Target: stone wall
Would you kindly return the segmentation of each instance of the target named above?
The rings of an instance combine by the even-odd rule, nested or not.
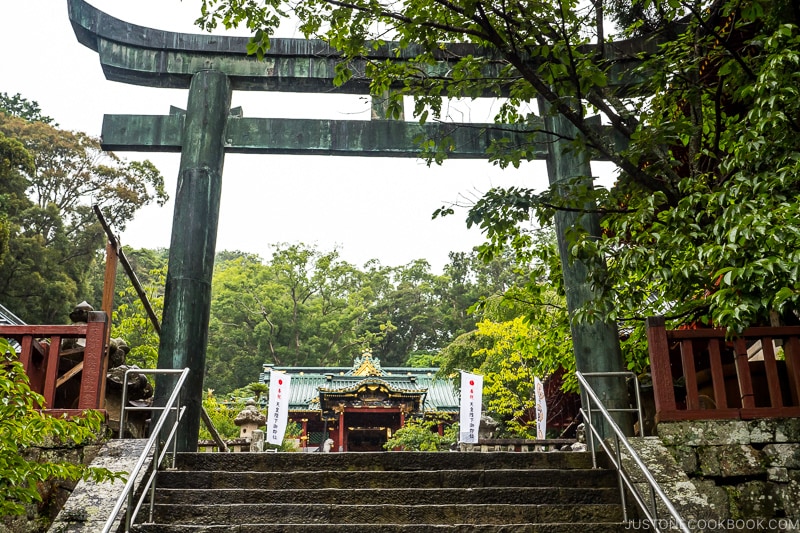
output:
[[[75,488],[77,482],[61,480],[53,480],[46,483],[40,484],[38,488],[43,501],[35,503],[26,506],[26,515],[20,516],[0,518],[0,533],[37,533],[46,531]],[[25,455],[28,460],[43,462],[68,462],[74,464],[89,465],[99,453],[103,443],[99,441],[90,444],[81,446],[52,444],[39,447],[32,447],[25,451]]]
[[[719,519],[739,521],[748,519],[761,520],[752,531],[800,530],[800,419],[764,419],[752,421],[728,420],[660,423],[657,428],[659,439],[701,494],[705,496]],[[769,519],[785,519],[779,522],[785,527],[777,527],[774,520],[771,528],[766,527]]]
[[[102,530],[126,486],[126,481],[118,479],[113,481],[96,482],[84,480],[80,481],[50,527],[47,533],[96,533]],[[117,439],[106,442],[90,465],[96,468],[103,468],[116,472],[133,472],[143,453],[148,442],[143,439]],[[146,473],[152,466],[152,454],[147,457],[133,487],[139,488]],[[124,516],[123,511],[116,518],[115,527],[111,531],[116,531]]]

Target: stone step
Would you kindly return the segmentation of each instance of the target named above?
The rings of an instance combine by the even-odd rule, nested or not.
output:
[[[390,471],[350,470],[251,472],[233,468],[233,471],[179,471],[171,470],[159,472],[157,486],[161,488],[226,489],[270,489],[373,488],[463,488],[486,487],[559,487],[600,488],[616,486],[616,474],[612,471],[601,469],[585,470],[525,469],[487,470],[452,470]]]
[[[209,471],[213,470],[242,471],[361,470],[384,470],[401,471],[405,470],[498,469],[588,469],[592,467],[591,455],[587,452],[530,452],[524,453],[502,452],[480,453],[404,452],[386,452],[382,453],[230,453],[180,453],[176,459],[176,468],[182,470]]]
[[[349,533],[362,531],[372,533],[425,533],[429,532],[440,533],[576,533],[625,533],[631,530],[621,523],[581,523],[538,524],[421,524],[375,524],[369,523],[341,525],[337,524],[268,524],[264,523],[229,525],[183,525],[161,524],[140,524],[132,527],[132,533]]]
[[[399,504],[375,505],[303,504],[281,504],[163,505],[157,503],[154,508],[154,522],[166,524],[204,525],[258,523],[309,524],[450,524],[536,524],[580,522],[589,523],[619,523],[623,519],[620,505],[599,504],[569,505],[491,504],[416,505],[412,506]]]
[[[440,505],[459,504],[487,504],[512,502],[516,504],[571,504],[575,505],[590,504],[618,504],[620,499],[618,488],[530,487],[429,488],[391,488],[374,489],[364,488],[324,488],[312,490],[274,489],[217,489],[211,492],[205,489],[190,488],[180,489],[158,489],[155,502],[165,505],[257,504],[345,504],[349,505],[384,504],[419,505],[435,503]]]
[[[381,533],[402,533],[426,531],[492,533],[567,533],[616,533],[624,530],[615,472],[603,468],[593,470],[590,454],[578,452],[480,453],[443,453],[403,452],[393,453],[302,454],[298,453],[178,454],[174,469],[159,471],[153,523],[136,525],[133,530],[140,533],[270,533],[274,532],[319,533],[366,531]]]

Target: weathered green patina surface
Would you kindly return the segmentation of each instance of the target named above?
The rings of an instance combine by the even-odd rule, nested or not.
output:
[[[140,26],[111,17],[81,0],[68,0],[70,19],[79,41],[97,52],[106,77],[110,80],[153,87],[188,88],[193,74],[202,69],[220,70],[230,78],[233,90],[243,90],[369,94],[369,79],[364,76],[365,60],[352,62],[353,78],[340,86],[333,86],[335,65],[341,61],[341,55],[321,40],[271,38],[271,47],[262,61],[246,54],[247,38],[215,35],[174,33]],[[657,40],[643,38],[604,44],[603,55],[609,63],[609,86],[627,85],[636,86],[638,79],[631,74],[631,67],[639,63],[640,53],[657,51]],[[490,52],[473,45],[456,43],[444,46],[435,56],[439,63],[425,66],[429,75],[445,74],[457,58],[467,55],[492,56]],[[413,46],[403,49],[390,41],[371,52],[368,60],[389,60],[402,62],[417,55],[421,51]],[[505,64],[498,62],[494,68],[497,72]],[[493,92],[486,97],[497,97]]]
[[[382,120],[362,121],[338,120],[252,118],[229,116],[225,136],[225,152],[234,153],[400,157],[419,157],[418,138],[451,138],[453,148],[448,157],[459,159],[486,159],[486,151],[492,140],[505,139],[512,143],[531,142],[512,127],[502,128],[487,124],[427,124]],[[105,115],[102,132],[103,147],[108,150],[122,150],[180,152],[183,143],[185,112],[167,115]],[[535,153],[536,158],[544,158],[547,151],[546,135],[542,134]]]
[[[183,403],[187,408],[187,418],[177,436],[179,449],[187,451],[196,449],[199,430],[211,296],[211,288],[219,214],[224,156],[224,134],[231,101],[231,88],[227,76],[215,70],[206,70],[195,74],[191,84],[183,133],[183,143],[175,204],[158,360],[158,368],[190,368]],[[156,387],[156,403],[164,405],[171,392],[170,377],[162,377]]]
[[[361,121],[262,119],[230,116],[230,91],[243,90],[369,94],[369,81],[364,75],[364,61],[350,64],[355,76],[340,86],[333,86],[334,70],[342,56],[319,40],[275,39],[263,62],[246,54],[246,38],[182,34],[145,28],[110,17],[81,0],[68,0],[70,18],[79,41],[97,52],[108,80],[155,87],[191,88],[187,112],[175,109],[167,116],[104,116],[103,145],[106,149],[146,151],[181,151],[182,155],[173,227],[159,363],[159,368],[189,367],[193,373],[187,388],[189,425],[178,436],[181,451],[194,450],[199,425],[210,300],[210,285],[217,229],[224,152],[414,157],[418,152],[416,138],[452,138],[452,157],[484,158],[491,139],[505,138],[514,143],[532,141],[511,127],[482,124],[439,124],[422,126],[412,122],[379,120]],[[622,364],[613,326],[595,323],[576,328],[576,358],[582,370],[618,370]],[[641,52],[655,51],[655,41],[634,40],[604,45],[603,56],[609,59],[611,85],[633,87],[638,80],[629,73]],[[579,176],[589,176],[588,158],[580,161],[566,153],[563,146],[542,134],[532,151],[532,157],[547,157],[551,184]],[[571,309],[592,295],[587,286],[585,268],[564,256],[565,279]],[[455,56],[486,53],[470,44],[455,44],[442,47],[438,63],[428,67],[430,74],[446,72]],[[404,61],[417,53],[412,49],[398,51],[397,44],[388,43],[374,51],[368,59]],[[558,224],[561,237],[574,217],[561,212]],[[541,124],[528,124],[528,128],[540,129]],[[621,395],[619,389],[608,397]],[[372,106],[377,117],[381,111]]]

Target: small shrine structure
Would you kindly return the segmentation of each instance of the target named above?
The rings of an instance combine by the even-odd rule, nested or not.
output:
[[[451,380],[435,376],[439,368],[382,367],[380,361],[369,352],[364,352],[360,357],[356,357],[351,367],[276,367],[265,364],[258,381],[269,385],[273,370],[291,374],[289,419],[302,427],[301,445],[306,449],[319,448],[328,437],[334,440],[331,451],[383,451],[386,441],[411,418],[432,418],[438,420],[438,429],[441,435],[445,426],[458,420],[459,401]]]

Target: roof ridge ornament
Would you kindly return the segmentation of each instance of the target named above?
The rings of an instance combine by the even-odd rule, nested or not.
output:
[[[369,350],[365,350],[360,357],[356,357],[354,360],[353,367],[349,374],[356,376],[362,376],[366,377],[371,376],[383,376],[387,374],[381,367],[380,359],[373,356]]]

